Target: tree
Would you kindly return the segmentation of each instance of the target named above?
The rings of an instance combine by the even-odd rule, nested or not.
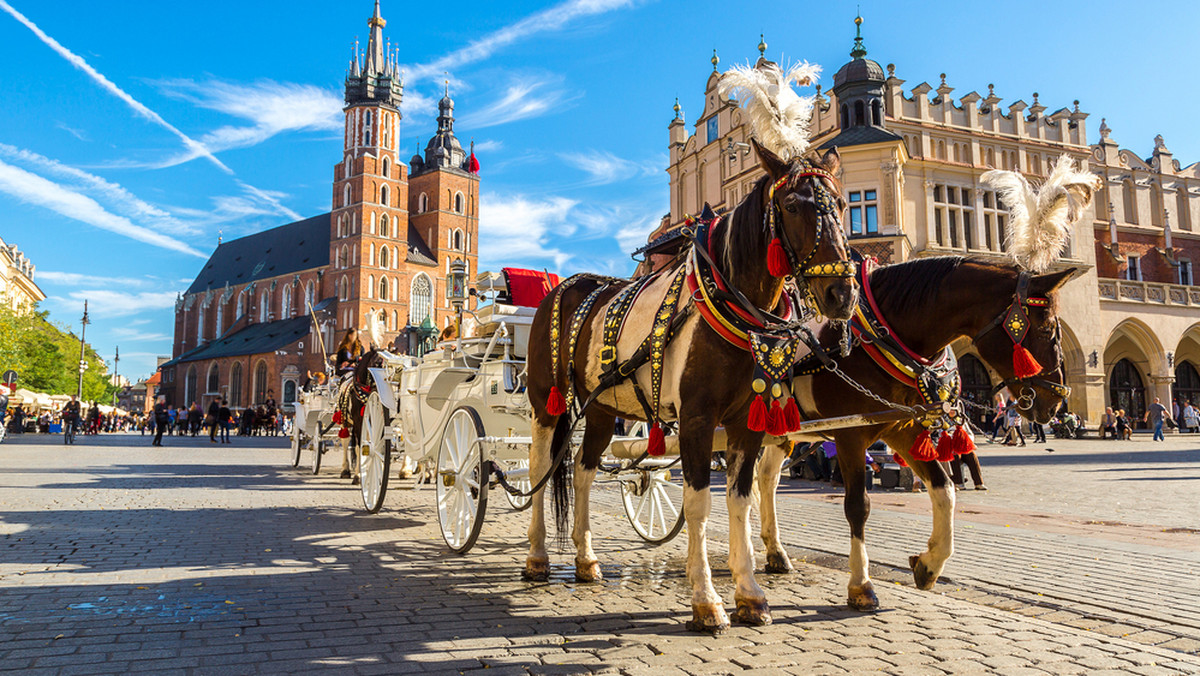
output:
[[[16,312],[7,307],[0,307],[0,371],[12,368],[19,373],[19,386],[50,394],[75,394],[78,386],[79,350],[79,338],[63,328],[58,327],[49,320],[47,311]],[[84,358],[89,364],[83,380],[83,398],[103,403],[110,402],[117,387],[111,383],[106,364],[90,345],[85,345]]]

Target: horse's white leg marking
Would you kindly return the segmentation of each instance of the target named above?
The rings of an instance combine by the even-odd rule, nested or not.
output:
[[[947,480],[944,486],[937,488],[932,487],[931,482],[926,481],[933,513],[933,530],[927,545],[927,550],[918,556],[911,557],[910,564],[913,568],[915,581],[918,587],[922,589],[932,588],[943,569],[946,562],[953,553],[953,516],[955,504],[955,490],[953,484]]]
[[[532,497],[530,511],[530,525],[528,531],[529,548],[524,574],[527,579],[544,580],[548,578],[549,570],[549,560],[545,545],[546,533],[544,511],[544,499],[549,486],[543,486],[542,490],[537,491]],[[551,462],[551,447],[554,428],[540,425],[535,419],[531,421],[530,470],[529,476],[531,483],[538,483],[549,469]]]
[[[735,601],[737,609],[733,620],[758,625],[769,623],[770,619],[764,592],[754,578],[755,563],[749,516],[752,499],[750,495],[739,495],[736,485],[738,476],[746,459],[745,453],[731,453],[728,459],[726,497],[730,522],[729,555],[729,566],[735,585]]]
[[[849,588],[858,589],[870,583],[868,568],[869,560],[864,539],[852,536],[849,559],[850,577]]]
[[[783,573],[792,570],[790,559],[780,540],[777,518],[776,491],[780,480],[780,471],[787,452],[782,446],[770,445],[765,447],[757,471],[757,479],[760,496],[761,537],[767,551],[766,573]]]
[[[689,629],[717,631],[729,626],[729,621],[721,600],[713,586],[707,553],[706,538],[707,520],[711,510],[711,488],[696,490],[685,484],[683,503],[688,535],[688,551],[687,572],[693,591],[692,597],[693,619]]]
[[[592,537],[590,529],[590,492],[597,469],[586,470],[577,460],[574,466],[573,484],[574,492],[574,519],[572,538],[576,548],[576,577],[581,581],[590,582],[602,579],[599,563],[592,546]]]

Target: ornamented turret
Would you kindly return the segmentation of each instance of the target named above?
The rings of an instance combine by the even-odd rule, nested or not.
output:
[[[883,98],[885,77],[883,69],[877,62],[866,58],[867,53],[861,33],[862,17],[858,15],[855,20],[856,28],[856,35],[850,55],[853,59],[841,67],[834,76],[834,86],[832,90],[838,100],[840,128],[845,129],[856,127],[883,127]]]
[[[398,110],[402,101],[403,83],[391,54],[386,51],[382,31],[386,24],[380,13],[379,0],[375,1],[374,15],[368,21],[370,32],[364,63],[356,45],[355,55],[347,74],[345,92],[345,100],[347,107],[364,104],[377,103],[389,106]]]
[[[414,174],[441,169],[469,170],[466,164],[467,156],[453,130],[454,116],[453,118],[454,103],[449,94],[447,81],[444,97],[438,102],[439,112],[437,119],[438,129],[426,146],[423,161],[419,169],[414,165]]]

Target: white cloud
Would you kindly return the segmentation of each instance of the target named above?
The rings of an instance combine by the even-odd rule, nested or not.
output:
[[[73,291],[67,295],[70,299],[80,302],[87,300],[89,304],[89,313],[95,319],[129,315],[149,311],[173,308],[177,292],[146,292],[130,293],[101,289]]]
[[[251,126],[224,126],[204,135],[201,140],[203,146],[215,152],[257,145],[281,133],[296,131],[325,131],[340,130],[343,125],[341,118],[342,98],[335,92],[317,86],[264,80],[249,85],[222,81],[197,82],[185,79],[157,82],[164,94],[187,100],[199,106],[249,121]],[[201,156],[196,148],[167,159],[157,166],[166,167],[184,163]]]
[[[541,200],[483,192],[480,204],[480,235],[481,269],[495,269],[508,265],[524,265],[536,269],[551,264],[555,270],[562,268],[570,258],[570,254],[550,246],[551,233],[558,235],[568,234],[572,229],[568,216],[577,203],[564,197],[553,197]]]
[[[110,212],[93,199],[40,176],[0,161],[0,192],[4,192],[21,201],[45,208],[72,219],[161,248],[176,251],[203,258],[208,256],[172,237],[150,228],[137,225],[125,217]]]
[[[492,139],[475,143],[474,146],[476,152],[498,152],[504,148],[504,143],[500,140]]]
[[[656,161],[636,162],[620,158],[606,151],[590,151],[586,152],[563,153],[559,155],[563,161],[589,175],[588,185],[603,185],[641,177],[651,176],[660,172],[665,162]]]
[[[548,88],[560,78],[523,77],[517,79],[506,88],[501,98],[464,117],[461,124],[464,128],[480,129],[541,116],[549,112],[560,110],[570,101],[565,90]]]
[[[649,234],[661,223],[661,216],[647,216],[639,220],[632,221],[623,226],[619,227],[613,235],[622,251],[630,253],[648,243]]]
[[[38,269],[36,273],[37,281],[71,285],[114,285],[143,287],[149,284],[150,280],[124,277],[108,277],[69,272],[42,270]]]
[[[57,122],[56,127],[67,132],[80,141],[86,142],[90,140],[84,131],[79,129],[74,128],[62,122]]]
[[[410,81],[434,77],[441,77],[443,73],[464,65],[485,60],[498,50],[522,39],[538,33],[560,29],[575,19],[601,14],[635,5],[634,0],[572,0],[539,12],[504,27],[457,50],[426,64],[411,65],[404,67]]]
[[[172,336],[167,335],[163,333],[147,332],[131,328],[115,328],[110,331],[113,337],[123,342],[160,342],[172,340]]]

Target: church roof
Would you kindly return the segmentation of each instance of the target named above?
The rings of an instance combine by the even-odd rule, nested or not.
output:
[[[185,293],[192,294],[222,288],[227,284],[233,287],[259,279],[268,278],[329,265],[331,214],[325,213],[314,217],[280,226],[220,244]]]
[[[408,249],[406,258],[407,262],[430,266],[436,266],[437,262],[436,257],[422,237],[410,222],[408,229]]]
[[[233,333],[207,343],[181,355],[159,367],[159,369],[187,362],[235,356],[268,353],[292,344],[309,334],[312,322],[308,314],[297,317],[264,323],[255,323]]]

